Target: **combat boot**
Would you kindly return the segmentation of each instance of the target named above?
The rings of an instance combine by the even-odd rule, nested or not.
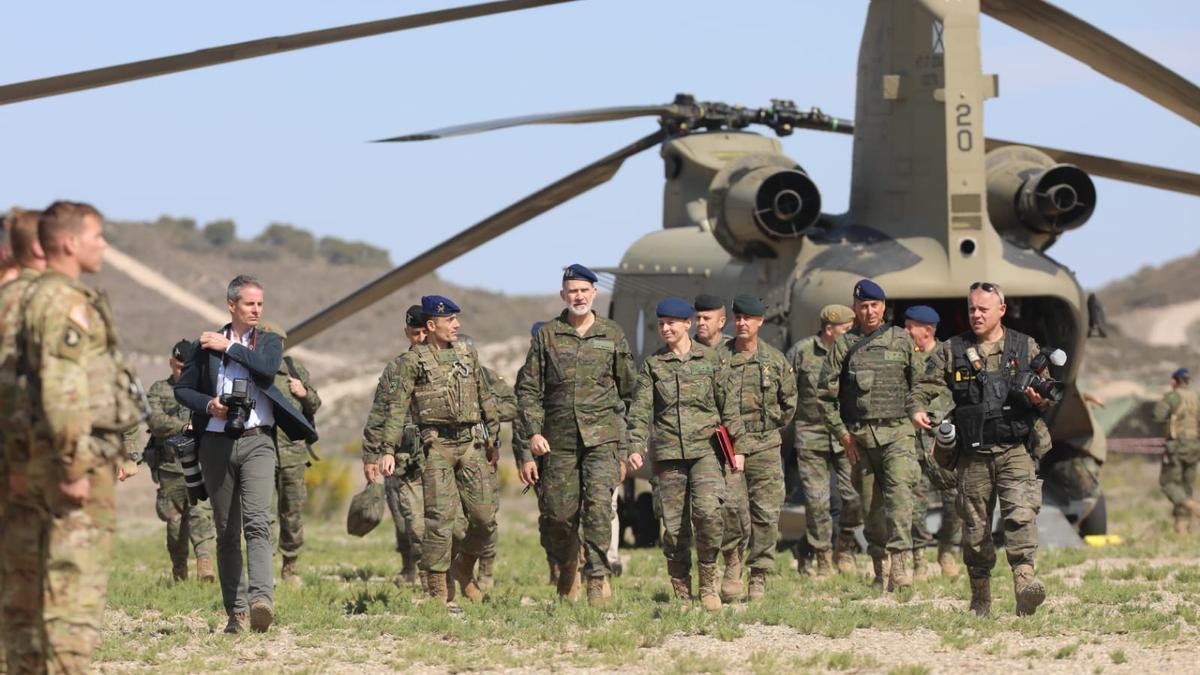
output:
[[[548,583],[551,585],[557,585],[560,574],[560,565],[552,558],[547,555],[548,573]]]
[[[874,574],[874,579],[872,583],[873,588],[882,592],[890,590],[888,582],[889,571],[890,567],[888,558],[884,556],[877,557],[872,555],[872,562]]]
[[[176,582],[182,582],[187,580],[188,576],[188,565],[186,561],[181,564],[173,564],[172,571],[172,579]]]
[[[606,605],[608,600],[609,595],[606,595],[607,582],[607,578],[603,576],[597,577],[589,577],[587,584],[587,600],[590,607],[600,607]]]
[[[833,553],[829,550],[817,551],[815,556],[816,566],[815,577],[824,579],[833,576],[834,572],[833,559]]]
[[[248,618],[246,612],[234,612],[229,615],[227,624],[223,632],[227,634],[236,634],[245,632],[248,625]]]
[[[716,562],[710,563],[699,563],[699,586],[698,590],[702,607],[708,611],[718,611],[722,605],[718,587],[719,570]]]
[[[608,576],[603,577],[602,597],[606,601],[612,597],[612,590],[609,578]]]
[[[913,560],[912,573],[913,583],[922,582],[928,580],[928,566],[925,556],[925,552],[923,548],[919,548],[912,551]]]
[[[211,558],[209,557],[198,557],[196,561],[197,575],[198,579],[203,582],[213,582],[215,579]]]
[[[971,596],[969,610],[979,617],[985,617],[989,615],[991,604],[990,577],[976,578],[971,577],[970,582]]]
[[[890,553],[890,584],[889,591],[895,591],[911,587],[913,583],[913,578],[911,570],[911,552],[907,551],[901,551]]]
[[[765,588],[766,584],[767,570],[762,568],[751,568],[749,576],[749,580],[747,598],[750,602],[755,602],[761,600],[765,595]]]
[[[956,578],[959,574],[959,568],[955,551],[953,545],[948,543],[940,543],[938,547],[938,554],[937,561],[940,567],[942,576],[950,578]]]
[[[443,572],[428,571],[427,574],[427,591],[428,595],[443,604],[447,603],[449,599],[447,587],[447,573]]]
[[[457,582],[462,595],[467,599],[473,602],[478,602],[483,599],[483,594],[474,577],[473,572],[477,557],[464,553],[459,553],[452,561],[449,572],[449,576],[452,582]]]
[[[281,570],[281,577],[282,581],[294,587],[303,587],[303,581],[297,572],[297,558],[284,558]]]
[[[1188,498],[1183,503],[1184,508],[1190,513],[1192,517],[1200,517],[1200,502],[1192,498]]]
[[[742,567],[741,550],[735,549],[724,552],[725,568],[720,587],[720,598],[722,602],[729,603],[740,597],[743,590],[742,575]]]
[[[578,567],[578,559],[572,556],[569,560],[559,566],[559,575],[557,583],[557,589],[558,595],[572,602],[578,601],[580,595],[581,583]]]
[[[1017,566],[1013,569],[1014,589],[1016,600],[1016,615],[1021,616],[1030,616],[1034,614],[1037,608],[1045,601],[1046,589],[1043,583],[1037,579],[1032,565],[1023,564]]]
[[[856,543],[848,537],[843,536],[838,539],[835,549],[834,556],[834,561],[840,574],[852,576],[857,574],[858,571],[852,546]]]
[[[1188,534],[1190,530],[1192,518],[1188,515],[1174,515],[1174,531],[1176,534],[1183,535]]]
[[[396,586],[407,585],[412,586],[416,584],[420,574],[415,561],[412,556],[404,557],[403,565],[396,582]]]
[[[424,570],[418,570],[418,579],[420,590],[424,593],[429,594],[429,573]]]
[[[690,603],[692,599],[692,581],[689,569],[686,563],[680,562],[668,561],[668,571],[670,578],[673,591],[676,599],[682,602]]]
[[[478,576],[477,583],[480,589],[485,592],[490,591],[494,586],[494,581],[495,557],[480,557],[478,565]]]

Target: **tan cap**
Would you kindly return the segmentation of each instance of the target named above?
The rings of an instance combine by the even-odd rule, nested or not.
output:
[[[821,310],[820,317],[823,324],[840,324],[852,322],[855,318],[852,308],[839,304],[832,304],[826,306]]]

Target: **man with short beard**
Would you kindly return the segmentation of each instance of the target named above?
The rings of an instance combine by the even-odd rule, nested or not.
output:
[[[526,361],[517,378],[520,424],[532,456],[542,458],[540,497],[547,523],[548,552],[559,566],[557,593],[573,601],[579,596],[578,570],[581,528],[585,561],[582,574],[587,580],[588,604],[595,606],[606,603],[608,579],[613,570],[607,555],[612,532],[611,492],[623,478],[626,453],[625,414],[634,392],[636,376],[632,354],[622,329],[613,321],[596,315],[592,308],[596,293],[597,276],[583,265],[573,264],[564,271],[560,296],[566,306],[560,316],[545,323],[535,334]],[[537,475],[537,463],[529,460],[522,465],[522,481],[531,485]]]

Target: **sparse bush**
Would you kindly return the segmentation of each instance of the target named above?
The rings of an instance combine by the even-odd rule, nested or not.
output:
[[[314,256],[316,249],[316,240],[314,235],[310,232],[285,223],[271,223],[254,241],[287,250],[302,258],[308,259]]]
[[[196,230],[196,221],[191,218],[177,218],[163,214],[153,223],[154,227],[168,232],[175,236],[193,234]]]
[[[233,220],[223,219],[210,222],[205,225],[203,232],[205,238],[212,246],[219,247],[223,247],[231,243],[236,240],[236,226]]]
[[[307,515],[319,518],[334,518],[341,513],[353,490],[352,466],[348,461],[335,457],[326,457],[315,463],[305,472],[305,481],[308,492],[305,508]]]
[[[383,249],[361,242],[352,242],[333,237],[323,237],[318,244],[318,251],[331,265],[391,266],[389,253]]]

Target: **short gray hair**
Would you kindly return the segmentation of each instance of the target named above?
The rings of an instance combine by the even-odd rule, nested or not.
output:
[[[250,275],[240,274],[230,281],[227,290],[227,300],[231,302],[237,302],[243,289],[247,287],[255,287],[263,291],[262,283],[255,277]]]

